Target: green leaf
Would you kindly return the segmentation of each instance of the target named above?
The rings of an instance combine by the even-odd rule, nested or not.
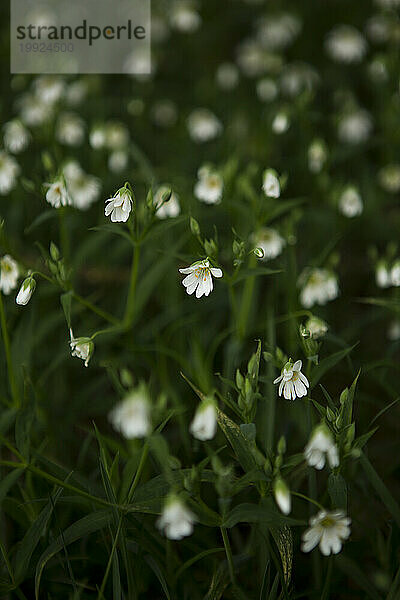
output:
[[[328,478],[328,491],[332,502],[333,508],[339,508],[343,509],[347,512],[347,486],[345,481],[341,474],[331,472]]]
[[[286,517],[271,506],[265,505],[259,505],[248,503],[243,503],[233,508],[224,519],[223,526],[227,528],[233,527],[237,524],[242,522],[247,523],[263,523],[268,526],[276,528],[288,525],[296,526],[305,525],[304,521],[294,519],[290,517]]]
[[[170,600],[171,597],[168,588],[167,582],[163,573],[159,565],[155,559],[150,555],[148,554],[144,556],[144,559],[156,576],[163,590],[167,600]]]
[[[361,452],[360,462],[371,484],[394,519],[400,528],[400,509],[399,505],[393,497],[376,471],[364,453]]]
[[[323,376],[327,372],[347,356],[358,344],[358,342],[352,346],[339,351],[326,358],[321,361],[317,367],[313,370],[311,378],[311,389],[315,387],[315,386]]]
[[[228,416],[219,409],[217,409],[217,417],[218,423],[224,434],[234,451],[237,459],[245,472],[256,470],[257,466],[256,462],[251,451],[250,445],[243,435],[238,425],[231,420]]]
[[[60,299],[64,313],[67,323],[69,329],[71,329],[71,305],[73,294],[72,290],[66,293],[61,295]]]
[[[25,470],[21,468],[22,469],[16,469],[7,474],[0,482],[0,504],[4,499],[7,495],[9,491],[13,486]]]

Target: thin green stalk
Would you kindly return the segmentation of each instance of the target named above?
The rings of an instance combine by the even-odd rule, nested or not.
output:
[[[0,551],[2,555],[8,571],[12,584],[14,584],[15,580],[11,564],[8,557],[6,550],[3,545],[1,541],[0,542]]]
[[[125,313],[124,321],[127,326],[132,325],[135,309],[135,303],[136,287],[138,272],[140,252],[140,246],[136,245],[134,248],[133,253],[131,271],[130,282],[126,306]]]
[[[148,455],[149,449],[148,443],[146,442],[143,447],[141,456],[139,464],[133,481],[128,493],[127,498],[127,503],[130,503],[136,488],[139,482],[144,466]]]
[[[226,528],[224,527],[220,527],[221,532],[224,544],[226,556],[227,557],[228,567],[229,572],[231,581],[234,586],[235,583],[235,575],[234,571],[233,558],[230,544],[229,539]]]
[[[238,317],[237,329],[238,335],[240,339],[244,339],[246,334],[247,324],[253,298],[253,294],[255,283],[255,276],[251,276],[246,279],[241,299],[241,303],[240,310]],[[253,267],[256,261],[255,255],[251,255],[249,262],[249,268]]]
[[[120,324],[118,320],[107,312],[99,308],[94,305],[89,301],[83,298],[74,292],[73,291],[73,296],[75,300],[76,300],[84,306],[96,314],[114,325],[118,325]]]
[[[9,384],[13,401],[16,408],[20,407],[19,406],[19,394],[14,373],[12,361],[10,341],[7,328],[6,319],[4,308],[3,297],[2,293],[0,291],[0,318],[3,341],[6,358]]]
[[[112,563],[113,558],[115,553],[121,528],[122,522],[122,515],[120,515],[117,531],[114,539],[112,548],[107,565],[100,589],[98,593],[97,600],[101,600],[104,599],[104,591]]]
[[[70,261],[70,246],[68,233],[65,221],[65,217],[66,211],[65,207],[60,207],[58,211],[59,215],[59,224],[60,244],[63,256],[67,265],[69,265]]]
[[[273,446],[274,440],[275,415],[276,411],[276,391],[273,383],[274,377],[274,366],[271,360],[267,367],[267,376],[268,380],[267,387],[267,397],[263,404],[265,407],[265,416],[262,421],[263,427],[265,420],[266,434],[266,450],[271,451]],[[270,348],[275,348],[276,340],[274,316],[274,302],[273,291],[272,288],[269,292],[267,302],[267,324],[266,337]]]

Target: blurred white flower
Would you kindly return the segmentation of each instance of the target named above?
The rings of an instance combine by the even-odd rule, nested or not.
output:
[[[267,261],[276,258],[282,251],[286,243],[285,239],[278,233],[278,231],[272,228],[266,227],[260,230],[256,235],[252,237],[252,241],[254,242],[255,246],[261,248],[263,253],[262,260]]]
[[[400,321],[396,320],[391,322],[387,332],[387,336],[389,340],[394,341],[396,341],[400,339]]]
[[[213,289],[213,282],[212,277],[221,278],[223,274],[221,269],[212,267],[208,259],[195,262],[190,267],[179,269],[180,273],[187,275],[182,281],[182,283],[186,289],[186,292],[190,295],[196,292],[196,298],[199,298],[204,295],[208,296]]]
[[[216,81],[219,88],[225,91],[230,91],[236,88],[238,84],[239,80],[239,73],[237,68],[235,64],[231,63],[223,63],[218,66],[216,73]]]
[[[338,62],[345,63],[357,63],[361,62],[365,55],[367,50],[367,43],[363,35],[355,28],[349,25],[339,25],[330,31],[326,39],[325,48],[332,59]]]
[[[69,84],[66,93],[66,100],[69,105],[75,107],[82,103],[86,97],[88,92],[88,85],[86,81],[81,79],[79,79]]]
[[[105,208],[105,216],[110,216],[112,222],[125,222],[128,220],[130,213],[132,209],[132,195],[129,189],[125,187],[119,189],[113,197],[106,200],[107,205]]]
[[[167,500],[160,517],[156,523],[157,527],[164,533],[166,537],[172,540],[180,540],[185,537],[191,535],[193,531],[193,526],[196,520],[195,515],[188,509],[180,498],[176,496],[170,496]]]
[[[21,152],[26,149],[29,144],[31,137],[30,133],[19,119],[15,119],[8,122],[4,125],[4,146],[7,151],[12,153],[17,154]]]
[[[376,266],[375,275],[377,287],[384,288],[390,287],[391,283],[391,275],[387,264],[385,260],[380,260]]]
[[[280,87],[283,94],[289,97],[294,97],[299,95],[304,92],[311,92],[317,84],[319,78],[317,73],[309,64],[298,61],[297,62],[291,63],[285,66],[282,71],[280,79]]]
[[[398,287],[400,286],[400,259],[397,259],[393,264],[393,265],[390,272],[390,281],[393,286]]]
[[[275,134],[280,135],[284,133],[288,130],[290,126],[290,122],[287,113],[283,111],[279,111],[274,117],[272,123],[272,130]]]
[[[368,66],[368,72],[371,79],[376,85],[380,85],[388,81],[389,77],[388,69],[387,68],[386,63],[383,58],[379,57],[375,57]]]
[[[36,280],[31,276],[24,280],[18,293],[16,299],[16,303],[23,306],[27,305],[36,287]]]
[[[13,290],[14,290],[17,284],[19,273],[18,264],[10,255],[6,254],[0,260],[0,291],[7,295]]]
[[[308,165],[310,172],[315,173],[320,173],[324,166],[327,160],[328,154],[325,142],[322,139],[316,138],[311,143],[308,149]]]
[[[257,77],[263,75],[268,69],[268,54],[266,50],[262,48],[259,42],[253,39],[248,39],[241,43],[237,50],[237,64],[244,75],[248,77]]]
[[[71,198],[64,182],[62,179],[58,179],[51,184],[45,184],[48,188],[46,195],[46,199],[49,204],[56,208],[68,205],[72,203]]]
[[[84,361],[84,366],[87,367],[93,353],[94,349],[94,345],[93,341],[89,338],[85,337],[74,338],[73,332],[71,328],[70,330],[70,341],[71,355],[80,359]]]
[[[360,215],[363,211],[363,202],[360,194],[357,188],[352,185],[348,185],[343,191],[340,196],[339,201],[339,209],[342,214],[348,218],[352,218]]]
[[[40,126],[51,118],[53,114],[52,108],[44,103],[33,95],[31,94],[26,94],[18,99],[17,104],[20,111],[20,120],[26,125],[34,127],[36,126]]]
[[[180,214],[180,206],[178,198],[176,194],[172,192],[169,186],[165,185],[161,185],[157,190],[154,196],[153,201],[156,208],[156,216],[161,219],[170,218],[174,218]],[[163,199],[170,191],[171,192],[170,199],[166,202],[164,202]]]
[[[277,97],[278,91],[278,87],[276,83],[272,78],[268,77],[264,77],[257,82],[256,87],[256,92],[259,99],[264,102],[271,102]]]
[[[395,8],[400,6],[400,0],[375,0],[376,4],[384,8]]]
[[[125,124],[118,121],[111,121],[106,124],[105,130],[106,140],[106,146],[111,150],[117,150],[126,149],[129,143],[130,137],[129,132]]]
[[[286,400],[295,400],[297,396],[300,398],[307,395],[307,389],[309,386],[309,382],[305,375],[301,372],[302,364],[302,360],[298,360],[293,364],[290,359],[282,369],[280,376],[275,379],[273,383],[275,384],[280,383],[278,392],[281,397],[283,392],[283,395]]]
[[[101,149],[105,147],[106,143],[107,134],[106,129],[104,125],[97,125],[92,128],[89,137],[89,143],[93,149]]]
[[[37,98],[45,104],[52,105],[59,101],[63,96],[65,92],[65,81],[58,76],[48,75],[43,75],[34,80],[34,90]]]
[[[262,188],[266,196],[272,198],[276,198],[280,197],[281,190],[280,186],[280,182],[277,174],[275,170],[271,169],[266,169],[263,174],[263,183]]]
[[[69,160],[63,167],[63,174],[65,178],[72,205],[81,210],[87,210],[99,197],[101,189],[101,183],[98,178],[85,173],[77,161],[73,160]]]
[[[187,119],[187,125],[190,136],[195,142],[200,143],[206,142],[214,139],[221,134],[223,127],[219,119],[210,111],[208,109],[198,108],[191,112]]]
[[[5,195],[9,193],[15,186],[17,181],[17,177],[20,172],[20,168],[18,164],[14,158],[10,156],[4,151],[0,151],[0,195]]]
[[[383,189],[387,192],[395,194],[400,191],[400,164],[394,163],[390,163],[381,169],[378,174],[378,178],[381,185]]]
[[[338,449],[335,443],[332,435],[328,427],[323,423],[314,428],[309,441],[305,448],[304,453],[308,465],[320,470],[325,466],[326,457],[330,467],[332,469],[339,466],[339,460]]]
[[[169,99],[157,100],[152,107],[151,111],[151,115],[153,120],[156,125],[163,128],[167,128],[172,127],[176,124],[178,117],[178,111],[175,103]]]
[[[215,404],[213,400],[205,400],[198,406],[193,420],[190,426],[190,432],[197,440],[204,441],[210,440],[215,437],[217,426],[217,413]]]
[[[279,508],[283,514],[288,515],[291,511],[291,496],[290,491],[287,485],[284,480],[280,478],[275,479],[273,489],[274,487],[274,494],[275,500]]]
[[[269,50],[280,51],[288,47],[297,37],[301,30],[302,24],[298,17],[289,13],[283,13],[279,14],[270,14],[265,18],[259,21],[257,32],[257,38],[263,47],[267,48]]]
[[[368,36],[372,42],[380,44],[386,42],[389,37],[392,24],[390,19],[387,15],[383,14],[376,14],[371,17],[367,22],[366,27],[366,31]]]
[[[169,18],[171,27],[183,33],[194,33],[201,25],[202,21],[201,17],[197,11],[195,3],[188,0],[175,0],[171,5]]]
[[[56,129],[56,137],[61,144],[74,147],[79,146],[83,143],[85,134],[85,126],[83,120],[77,115],[73,113],[63,113],[59,118]]]
[[[303,552],[309,552],[319,544],[320,551],[325,556],[339,553],[342,547],[342,543],[350,536],[350,526],[351,520],[347,517],[343,511],[337,510],[330,512],[321,510],[318,514],[310,519],[310,528],[305,531],[302,536],[302,548]]]
[[[365,142],[370,136],[372,129],[372,123],[371,118],[368,112],[361,109],[357,109],[341,117],[338,126],[338,133],[339,139],[343,142],[351,144],[357,144]]]
[[[127,439],[141,438],[145,437],[151,433],[151,404],[148,396],[148,392],[145,384],[140,384],[137,388],[131,391],[128,396],[121,401],[109,414],[109,419],[115,430],[122,434]]]
[[[110,155],[108,159],[108,166],[110,170],[115,173],[120,173],[126,170],[129,161],[129,157],[128,153],[124,150],[114,150]]]
[[[218,204],[221,202],[224,186],[222,177],[214,170],[208,166],[203,166],[198,171],[198,180],[194,187],[194,194],[197,199],[208,204]]]
[[[318,317],[314,316],[309,317],[304,326],[305,328],[313,339],[318,339],[324,335],[328,330],[328,326],[326,322]]]
[[[336,275],[327,269],[317,268],[309,270],[305,277],[301,276],[300,281],[302,285],[305,278],[305,281],[300,294],[300,303],[306,308],[310,308],[315,304],[323,305],[337,297],[339,293],[338,283]]]

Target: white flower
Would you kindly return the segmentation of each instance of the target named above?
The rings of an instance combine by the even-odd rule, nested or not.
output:
[[[328,427],[322,423],[315,428],[312,433],[309,441],[305,448],[304,453],[308,465],[320,470],[325,466],[325,460],[327,459],[331,469],[339,466],[339,459],[338,450],[331,433]]]
[[[68,189],[71,199],[71,204],[81,210],[85,210],[89,208],[93,202],[97,200],[99,196],[101,188],[101,184],[99,179],[91,175],[86,174],[81,167],[78,162],[74,160],[70,160],[63,166],[63,174],[67,183]]]
[[[392,285],[396,287],[400,287],[400,259],[399,259],[394,262],[394,263],[391,269],[390,274],[390,280]]]
[[[201,143],[209,141],[221,134],[223,127],[219,119],[210,111],[208,109],[198,108],[191,112],[187,119],[187,125],[190,136],[196,143]]]
[[[341,195],[339,199],[339,208],[341,213],[348,218],[352,218],[360,215],[363,211],[363,203],[362,199],[358,190],[355,186],[350,185],[345,188]]]
[[[134,390],[113,409],[109,415],[110,421],[115,429],[121,433],[126,439],[143,438],[150,434],[151,430],[151,421],[150,412],[151,406],[146,386],[140,383],[139,387]]]
[[[0,260],[0,291],[7,295],[16,287],[18,279],[19,273],[17,262],[9,255],[4,255]]]
[[[132,193],[125,187],[120,189],[116,192],[115,196],[105,201],[109,204],[105,207],[105,216],[111,215],[111,222],[125,222],[128,220],[130,213],[132,209]]]
[[[263,174],[263,183],[262,188],[266,196],[272,198],[279,198],[281,192],[279,179],[276,172],[272,169],[266,169]]]
[[[357,63],[361,62],[367,50],[367,44],[364,37],[358,30],[351,26],[347,25],[338,25],[328,34],[325,45],[327,51],[331,58],[338,62],[347,63]]]
[[[222,177],[214,170],[207,166],[203,166],[198,171],[198,180],[194,187],[194,194],[196,198],[208,204],[218,204],[221,200],[224,186]]]
[[[179,540],[192,534],[194,522],[196,521],[195,515],[186,507],[182,500],[175,496],[171,496],[167,501],[160,517],[156,523],[157,527],[171,540]]]
[[[246,77],[255,77],[260,76],[267,71],[268,63],[268,53],[257,40],[250,38],[241,43],[237,52],[237,62],[240,69]]]
[[[70,84],[67,89],[66,96],[67,103],[71,106],[78,106],[84,100],[87,95],[88,91],[88,85],[86,81],[78,79]]]
[[[0,151],[0,195],[6,195],[15,187],[18,174],[20,173],[20,168],[18,164],[14,158],[10,156],[4,151]]]
[[[101,125],[96,125],[91,131],[89,135],[89,140],[90,146],[94,149],[101,149],[105,147],[106,143],[106,130],[105,126]]]
[[[392,163],[387,165],[380,170],[378,174],[379,181],[384,190],[390,193],[397,194],[400,190],[400,165],[396,163]]]
[[[290,123],[288,116],[286,112],[281,111],[276,114],[272,122],[272,130],[275,134],[279,135],[284,133],[289,129]]]
[[[305,328],[313,339],[317,339],[323,336],[328,330],[328,326],[326,322],[316,316],[312,316],[307,320],[305,324]]]
[[[175,29],[183,33],[194,33],[200,26],[202,22],[201,16],[199,14],[196,10],[194,4],[186,0],[176,0],[172,5],[169,18],[171,26]]]
[[[31,138],[31,136],[29,132],[19,119],[15,119],[8,122],[4,125],[4,146],[6,150],[14,154],[17,154],[25,150],[29,143]]]
[[[303,552],[310,552],[318,543],[321,553],[326,556],[339,553],[342,547],[342,543],[350,536],[350,526],[351,520],[347,517],[343,511],[337,510],[330,512],[321,510],[318,514],[310,519],[310,528],[305,531],[302,536],[302,548]]]
[[[276,97],[278,93],[278,89],[277,85],[274,80],[269,77],[265,77],[258,81],[256,85],[256,92],[259,99],[264,102],[269,102],[273,101]]]
[[[117,150],[126,149],[129,143],[129,132],[125,124],[118,121],[111,121],[107,123],[106,130],[106,143],[107,147],[111,150]]]
[[[375,273],[376,283],[378,287],[385,288],[390,287],[391,283],[391,274],[388,268],[387,264],[384,260],[380,260],[377,264]]]
[[[306,282],[300,293],[300,301],[305,308],[311,308],[315,303],[323,305],[337,297],[339,293],[338,283],[336,275],[327,269],[315,268],[310,270],[306,278]],[[303,276],[299,279],[302,280]]]
[[[84,142],[85,129],[83,120],[78,116],[73,113],[64,113],[59,118],[56,130],[56,136],[59,142],[65,145],[75,147],[80,145]]]
[[[327,159],[327,151],[326,146],[323,140],[319,139],[313,140],[308,149],[308,164],[309,170],[313,173],[319,173],[324,166]]]
[[[80,359],[84,361],[84,366],[87,367],[93,353],[94,349],[94,345],[93,341],[89,338],[85,337],[74,338],[73,332],[71,328],[70,330],[70,341],[71,355]]]
[[[124,150],[116,150],[111,153],[108,160],[108,166],[110,170],[115,173],[120,173],[126,169],[128,164],[129,158],[128,153]]]
[[[31,94],[26,94],[19,99],[18,103],[20,110],[20,118],[23,123],[29,126],[39,126],[51,119],[53,112],[51,106],[45,104],[38,98]]]
[[[71,204],[71,199],[67,189],[63,180],[59,179],[51,184],[46,184],[49,189],[47,190],[46,197],[47,202],[54,207],[57,208]]]
[[[59,77],[50,75],[48,76],[42,76],[34,80],[35,95],[42,103],[50,105],[54,104],[61,99],[65,92],[65,83],[63,79]]]
[[[299,95],[304,92],[312,92],[312,91],[318,82],[319,78],[317,73],[309,64],[298,61],[293,63],[292,63],[285,66],[280,77],[280,88],[283,94],[292,98]]]
[[[174,218],[180,214],[180,206],[178,198],[176,194],[170,190],[169,186],[165,185],[161,185],[157,190],[154,196],[153,202],[156,208],[156,216],[161,219],[170,218]],[[171,192],[171,196],[167,202],[163,202],[163,199],[167,193]]]
[[[223,274],[220,268],[211,267],[208,259],[195,262],[190,267],[179,269],[179,273],[188,275],[183,279],[182,283],[186,289],[186,292],[190,295],[196,291],[196,298],[200,298],[203,294],[207,297],[213,289],[213,282],[212,277],[220,278]]]
[[[286,243],[285,239],[273,228],[262,228],[258,234],[252,238],[256,246],[262,249],[263,253],[262,260],[267,261],[276,258],[282,251]]]
[[[195,415],[190,427],[190,432],[197,440],[204,441],[210,440],[215,437],[217,426],[217,416],[216,407],[213,401],[211,400],[202,402],[198,407]]]
[[[237,87],[239,79],[239,73],[237,67],[232,63],[223,63],[218,66],[216,73],[216,80],[217,84],[222,90],[226,91],[230,91]]]
[[[28,277],[23,282],[16,298],[16,303],[23,306],[27,305],[36,287],[36,280],[32,277]]]
[[[293,364],[291,361],[287,362],[281,372],[280,376],[274,380],[274,384],[279,383],[279,396],[283,395],[286,400],[295,400],[297,396],[300,398],[307,395],[307,388],[309,387],[309,383],[305,375],[301,372],[302,364],[302,360],[298,360]]]
[[[269,50],[280,51],[289,46],[295,39],[301,31],[302,23],[295,15],[288,13],[274,14],[269,14],[267,18],[260,20],[257,33],[257,37],[262,46]]]
[[[361,109],[357,109],[345,115],[340,119],[338,127],[338,135],[340,140],[349,144],[359,144],[364,142],[369,138],[372,128],[372,123],[371,118],[368,112]]]
[[[291,498],[290,491],[286,483],[280,478],[279,478],[274,481],[274,494],[276,502],[279,508],[283,514],[288,515],[291,511]]]

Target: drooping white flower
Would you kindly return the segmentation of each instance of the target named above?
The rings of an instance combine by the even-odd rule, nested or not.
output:
[[[16,304],[23,306],[27,305],[36,287],[36,283],[35,279],[31,276],[30,276],[24,280],[18,293],[16,299]]]
[[[8,122],[4,125],[4,146],[6,150],[14,154],[17,154],[25,150],[28,145],[30,141],[31,137],[30,133],[20,120],[16,119]]]
[[[201,25],[202,21],[201,17],[197,11],[194,3],[187,0],[175,0],[172,4],[169,17],[171,27],[183,33],[194,33]]]
[[[256,87],[256,92],[259,99],[264,102],[271,102],[277,97],[278,91],[278,86],[272,78],[268,77],[264,77],[257,82]]]
[[[347,517],[343,511],[337,510],[330,512],[321,510],[318,514],[310,519],[310,527],[302,534],[302,552],[309,552],[319,544],[320,551],[325,556],[339,553],[342,547],[343,542],[350,536],[350,529],[351,519]]]
[[[279,234],[277,230],[269,227],[267,228],[263,228],[252,238],[256,246],[262,249],[263,254],[262,259],[265,261],[271,260],[275,258],[280,255],[286,243],[285,239]]]
[[[128,396],[121,401],[109,414],[110,421],[115,429],[128,439],[141,438],[145,437],[150,434],[152,426],[150,413],[151,409],[151,404],[148,395],[147,387],[142,383],[135,389],[130,392]]]
[[[207,257],[207,259],[193,263],[190,267],[179,269],[179,273],[188,275],[183,279],[182,283],[186,289],[186,292],[190,295],[196,292],[196,298],[199,298],[204,295],[208,296],[213,289],[213,282],[212,277],[221,278],[223,274],[221,269],[210,266],[210,263]]]
[[[284,480],[280,478],[275,479],[273,488],[275,500],[279,508],[283,514],[288,515],[291,511],[291,496],[290,491],[287,485]]]
[[[61,178],[50,184],[46,184],[48,188],[46,195],[46,199],[49,204],[58,209],[61,206],[66,206],[72,203],[70,195],[64,182]]]
[[[108,203],[105,208],[105,216],[110,216],[112,222],[125,222],[128,220],[130,213],[132,209],[132,194],[128,188],[124,187],[119,189],[113,197],[105,201]]]
[[[266,169],[263,174],[263,183],[262,188],[266,196],[272,198],[276,198],[280,197],[281,190],[280,186],[280,182],[278,177],[276,171],[272,169]]]
[[[315,173],[320,173],[324,166],[326,162],[328,154],[327,153],[327,149],[325,143],[321,138],[313,140],[308,149],[308,165],[310,172]]]
[[[77,115],[73,113],[63,113],[59,118],[56,130],[56,137],[60,143],[69,146],[75,147],[79,146],[83,143],[85,134],[85,128],[83,120]]]
[[[289,129],[290,125],[289,117],[286,112],[280,110],[274,117],[272,123],[272,130],[275,134],[280,135],[284,133]]]
[[[297,360],[294,364],[290,361],[286,363],[281,372],[281,375],[275,379],[273,383],[275,384],[280,383],[278,392],[281,397],[283,392],[284,399],[291,400],[295,400],[297,396],[300,398],[307,395],[309,384],[307,377],[301,372],[302,364],[302,360]]]
[[[220,203],[222,197],[224,185],[222,177],[214,170],[208,166],[203,166],[198,171],[198,180],[194,187],[194,194],[196,198],[208,204],[216,204]]]
[[[310,270],[305,278],[305,282],[300,293],[300,303],[306,308],[310,308],[315,304],[323,305],[337,297],[339,293],[338,281],[336,276],[333,272],[326,269],[319,268],[315,268]],[[302,282],[303,277],[299,278]]]
[[[80,359],[84,361],[84,366],[87,367],[93,353],[94,349],[94,344],[91,338],[85,337],[74,338],[73,332],[71,328],[70,331],[70,341],[71,355]]]
[[[360,194],[357,188],[352,185],[348,185],[343,191],[340,196],[339,201],[339,208],[341,213],[345,216],[349,218],[353,218],[360,215],[363,211],[363,202]]]
[[[197,409],[193,420],[190,426],[190,432],[197,440],[204,441],[210,440],[215,437],[217,426],[217,413],[215,404],[213,400],[206,400],[200,404]]]
[[[3,256],[0,260],[0,291],[7,295],[16,287],[18,279],[19,274],[18,263],[8,254]]]
[[[356,109],[342,116],[339,121],[338,128],[338,137],[342,142],[355,145],[360,144],[368,140],[372,129],[372,121],[370,115],[366,110]]]
[[[390,287],[391,283],[391,274],[387,264],[385,260],[380,260],[377,264],[375,274],[376,282],[377,286],[381,288],[385,288]]]
[[[194,514],[188,509],[180,498],[176,496],[170,496],[167,500],[162,513],[156,524],[159,530],[163,532],[165,536],[172,540],[179,540],[192,534],[194,525],[196,518]]]
[[[325,466],[326,457],[330,467],[332,469],[339,466],[339,460],[338,449],[335,443],[332,435],[328,427],[323,423],[314,428],[309,441],[305,448],[304,453],[308,465],[320,470]]]
[[[170,187],[166,185],[161,185],[157,190],[154,196],[153,201],[156,208],[156,216],[161,219],[170,218],[174,218],[180,214],[180,206],[178,198],[176,194],[170,190]],[[165,195],[169,192],[171,192],[170,199],[166,202],[163,201]]]
[[[20,168],[18,164],[14,158],[10,156],[4,151],[0,151],[0,194],[5,195],[9,193],[16,185],[17,177],[20,172]]]
[[[398,287],[400,286],[400,259],[397,259],[393,264],[390,273],[390,281],[393,286]]]
[[[324,335],[328,331],[328,327],[327,323],[323,320],[313,315],[307,320],[305,324],[305,328],[313,339],[318,339]]]
[[[216,73],[216,81],[219,88],[225,91],[230,91],[236,88],[238,84],[239,80],[239,73],[237,68],[235,64],[231,63],[223,63],[218,66]]]
[[[390,193],[397,194],[400,190],[400,165],[396,163],[392,163],[387,165],[380,170],[378,174],[379,181],[384,190]]]
[[[347,25],[339,25],[329,32],[326,40],[325,47],[328,53],[333,60],[343,63],[357,63],[361,62],[367,50],[367,44],[363,35],[354,27]]]
[[[199,108],[191,112],[187,119],[187,125],[190,136],[196,143],[203,143],[214,139],[221,134],[223,127],[221,121],[209,109]]]

